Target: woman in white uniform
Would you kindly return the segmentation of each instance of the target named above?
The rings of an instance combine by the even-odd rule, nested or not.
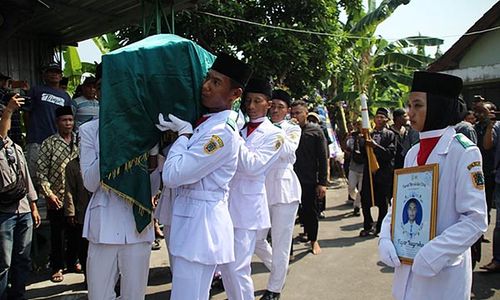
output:
[[[420,143],[412,147],[405,157],[405,167],[437,163],[439,164],[439,176],[436,237],[427,243],[416,255],[412,265],[401,264],[391,239],[391,213],[387,214],[382,225],[379,242],[379,254],[383,263],[395,268],[392,296],[397,299],[470,299],[472,275],[470,247],[487,229],[486,207],[480,151],[471,141],[461,134],[456,134],[453,126],[461,120],[465,111],[465,106],[458,97],[462,87],[462,80],[457,77],[439,73],[415,72],[409,100],[409,116],[413,128],[420,132]]]

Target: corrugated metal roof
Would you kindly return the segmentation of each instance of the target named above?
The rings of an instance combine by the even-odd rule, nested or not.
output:
[[[72,44],[92,37],[119,29],[129,25],[142,24],[143,12],[149,19],[154,9],[155,0],[33,0],[4,0],[6,4],[0,13],[6,21],[4,25],[4,32],[8,28],[8,36],[48,39],[60,44]],[[168,15],[171,5],[176,10],[192,8],[202,1],[194,0],[161,0],[160,2]],[[144,1],[144,13],[142,5]],[[11,15],[13,19],[9,20]]]

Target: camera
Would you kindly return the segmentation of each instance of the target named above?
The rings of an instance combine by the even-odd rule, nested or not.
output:
[[[31,104],[31,97],[27,96],[25,96],[19,95],[18,98],[24,98],[24,104],[21,105],[21,108],[32,105]],[[19,93],[12,92],[8,92],[10,93],[5,94],[4,99],[2,99],[4,103],[8,103],[12,97]]]

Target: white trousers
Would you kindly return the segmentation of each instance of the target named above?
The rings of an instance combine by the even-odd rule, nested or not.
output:
[[[115,245],[109,244],[98,244],[90,242],[88,251],[87,266],[88,300],[116,300],[115,286],[120,274],[120,300],[135,300],[144,299],[145,295],[148,278],[151,249],[151,243],[145,242],[130,244]]]
[[[173,262],[174,258],[173,257],[170,253],[169,246],[170,234],[170,230],[171,226],[169,225],[164,225],[163,232],[164,236],[164,240],[166,244],[168,257],[169,259],[170,266],[170,270],[172,273],[173,275]]]
[[[363,179],[363,173],[358,172],[350,170],[349,172],[348,179],[348,191],[349,195],[353,200],[354,198],[354,202],[353,206],[359,208],[361,207],[361,190]]]
[[[271,272],[267,286],[267,290],[277,293],[280,293],[284,286],[289,264],[289,258],[292,240],[294,224],[299,204],[298,200],[296,202],[284,204],[277,204],[270,206],[272,249],[267,240],[268,229],[258,231],[256,244],[255,253],[262,261]]]
[[[216,265],[207,265],[195,262],[191,262],[179,256],[171,256],[173,261],[170,263],[175,265],[175,270],[173,274],[171,300],[205,300],[209,299],[209,293]]]
[[[229,300],[255,300],[253,282],[251,276],[251,262],[252,256],[255,250],[256,230],[250,230],[235,228],[234,231],[234,238],[235,262],[220,265],[220,270],[222,274],[223,281],[226,294]]]

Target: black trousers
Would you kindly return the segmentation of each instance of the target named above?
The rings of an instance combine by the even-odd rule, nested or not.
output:
[[[318,201],[316,193],[316,189],[317,185],[302,184],[302,193],[301,202],[302,208],[300,217],[304,225],[304,230],[308,237],[309,241],[317,241],[319,222],[318,216],[319,212],[318,205]]]
[[[69,226],[66,221],[66,217],[64,215],[63,209],[55,210],[51,210],[47,210],[47,215],[50,225],[51,250],[50,259],[50,263],[51,267],[54,272],[65,268],[65,266],[72,268],[76,264],[78,256],[78,246],[81,235],[78,234],[78,229],[74,226]]]
[[[490,214],[492,207],[494,194],[495,184],[495,174],[485,174],[485,194],[487,207],[488,219],[488,224],[490,223],[491,219],[491,214]]]
[[[378,217],[376,225],[376,229],[377,233],[380,232],[382,222],[387,213],[388,209],[388,204],[390,197],[392,183],[390,182],[387,184],[374,181],[373,188],[375,205],[379,208]],[[364,173],[363,182],[361,194],[361,199],[363,218],[363,226],[364,230],[369,230],[372,228],[373,220],[370,209],[372,205],[370,183],[369,174]]]
[[[76,240],[77,244],[78,259],[82,267],[82,271],[86,277],[86,265],[88,249],[88,241],[87,239],[82,237],[83,229],[83,224],[76,224],[75,227],[75,233],[77,233],[77,235],[78,239]]]

